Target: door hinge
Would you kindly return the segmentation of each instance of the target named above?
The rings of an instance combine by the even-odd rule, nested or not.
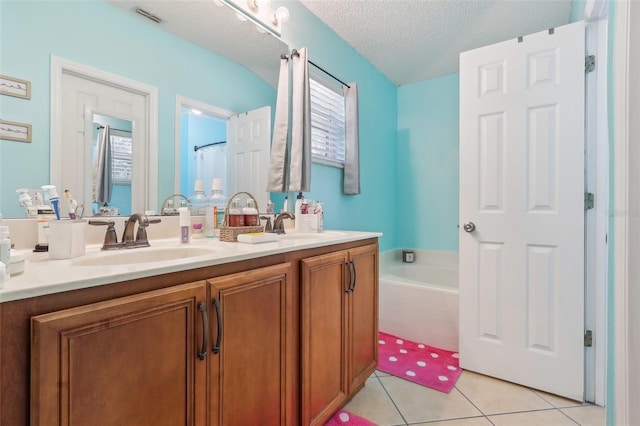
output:
[[[593,340],[592,331],[590,330],[586,330],[584,334],[584,346],[587,347],[592,347]]]
[[[595,55],[587,55],[585,58],[585,73],[588,73],[594,71],[596,63],[595,62]]]
[[[594,198],[594,194],[588,192],[584,194],[584,209],[586,210],[593,209],[595,204]]]

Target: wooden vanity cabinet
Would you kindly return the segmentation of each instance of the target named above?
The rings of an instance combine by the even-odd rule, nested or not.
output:
[[[323,423],[358,390],[377,365],[378,244],[371,238],[154,276],[0,303],[0,393],[0,425],[195,425],[199,426],[246,425],[306,425]]]
[[[207,369],[206,314],[206,285],[201,281],[32,317],[31,425],[89,425],[93,424],[128,425],[204,425],[206,420],[205,402],[201,396],[206,390]]]
[[[290,262],[208,280],[210,288],[212,321],[211,336],[211,394],[210,401],[211,425],[251,425],[272,426],[297,425],[296,411],[293,406],[297,389],[293,382],[297,349],[294,345],[294,309],[292,271]]]
[[[377,366],[378,316],[378,247],[376,243],[364,246],[302,259],[301,264],[301,304],[300,308],[301,322],[301,425],[322,425],[350,398],[360,389]]]

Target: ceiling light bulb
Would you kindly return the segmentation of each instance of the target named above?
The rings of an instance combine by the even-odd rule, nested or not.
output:
[[[253,0],[257,8],[261,9],[265,9],[269,8],[271,4],[271,0]]]
[[[290,14],[287,8],[285,7],[279,7],[276,11],[274,17],[274,24],[277,25],[285,23],[289,20]]]

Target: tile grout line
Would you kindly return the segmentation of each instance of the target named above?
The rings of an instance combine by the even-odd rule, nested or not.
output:
[[[396,403],[387,390],[384,384],[380,379],[380,377],[376,374],[375,373],[376,378],[380,384],[386,395],[387,395],[401,417],[403,421],[405,426],[408,425],[408,422],[400,410]]]
[[[481,409],[474,403],[471,400],[464,392],[458,388],[456,383],[456,385],[454,385],[454,389],[456,389],[473,407],[477,409],[488,422],[495,426],[495,425]]]

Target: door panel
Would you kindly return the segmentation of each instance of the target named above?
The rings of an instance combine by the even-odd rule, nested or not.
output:
[[[266,190],[268,170],[270,159],[271,115],[271,108],[267,106],[249,112],[232,116],[229,120],[228,126],[227,161],[227,178],[229,195],[242,191],[250,192],[257,200],[260,211],[264,213],[269,194]]]
[[[584,23],[580,22],[533,35],[462,53],[461,57],[460,92],[460,353],[461,367],[576,399],[583,399],[584,247]],[[476,229],[470,232],[461,231],[465,222],[474,222]]]

